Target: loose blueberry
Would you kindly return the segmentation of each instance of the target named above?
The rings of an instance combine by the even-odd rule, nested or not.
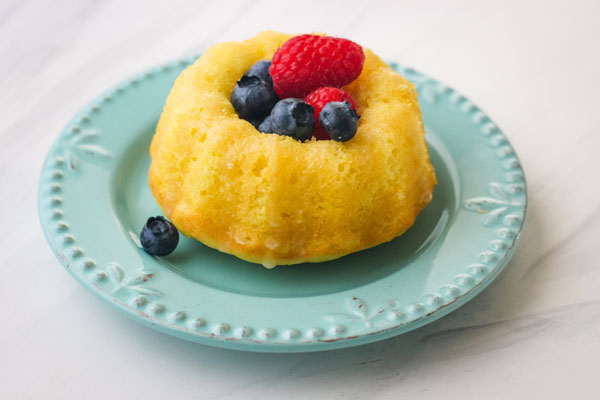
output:
[[[267,116],[259,125],[257,128],[260,132],[267,133],[272,133],[271,124],[271,117],[269,116]]]
[[[273,81],[269,71],[271,65],[271,61],[267,60],[261,60],[254,64],[246,73],[246,75],[251,76],[256,76],[258,77],[267,83],[272,86],[273,85]]]
[[[169,254],[174,251],[178,244],[179,238],[179,233],[172,223],[161,216],[149,218],[143,228],[140,235],[140,239],[143,249],[148,253],[155,256],[164,256]]]
[[[273,107],[278,102],[278,97],[272,86],[256,76],[250,76],[244,75],[238,82],[231,95],[230,100],[239,117],[248,121],[261,120],[270,113]]]
[[[270,119],[271,129],[273,133],[289,136],[297,140],[302,141],[308,140],[311,136],[315,125],[314,108],[298,98],[286,98],[276,103],[271,112]]]
[[[354,109],[352,111],[350,103],[346,101],[342,102],[334,102],[326,103],[321,112],[319,118],[320,123],[331,139],[341,142],[350,141],[355,135],[357,130],[359,117]]]

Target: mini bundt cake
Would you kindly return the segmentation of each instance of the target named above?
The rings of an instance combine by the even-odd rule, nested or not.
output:
[[[183,234],[221,251],[270,268],[278,265],[329,260],[392,240],[410,227],[421,210],[430,202],[436,179],[429,158],[419,104],[414,86],[369,50],[364,48],[364,64],[358,78],[343,88],[353,97],[360,118],[355,136],[347,142],[311,139],[301,142],[288,136],[262,133],[251,123],[239,117],[229,99],[237,82],[258,60],[271,59],[278,48],[294,35],[268,31],[246,41],[215,44],[178,77],[168,97],[150,147],[152,161],[149,173],[150,188],[163,212]]]

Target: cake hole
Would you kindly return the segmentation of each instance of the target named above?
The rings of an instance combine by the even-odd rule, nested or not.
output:
[[[242,170],[239,162],[229,162],[227,163],[227,167],[230,171],[231,170],[233,176],[238,176],[242,175]]]
[[[206,139],[206,134],[202,132],[203,133],[198,134],[198,128],[192,128],[190,131],[190,135],[191,137],[196,139],[197,141],[201,143],[205,141]]]
[[[260,155],[256,161],[254,165],[253,172],[254,176],[260,176],[262,171],[266,168],[267,164],[267,161],[265,156],[264,155]]]

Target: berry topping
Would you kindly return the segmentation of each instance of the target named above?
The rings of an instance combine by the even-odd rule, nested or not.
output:
[[[313,134],[317,140],[329,140],[330,138],[326,131],[320,126],[319,117],[321,111],[326,104],[333,101],[339,102],[348,101],[350,104],[352,109],[356,111],[356,106],[354,101],[350,94],[344,90],[332,87],[323,87],[315,90],[308,94],[305,99],[306,102],[315,108],[315,117],[316,125]]]
[[[249,76],[254,76],[258,77],[267,83],[272,86],[273,82],[272,78],[269,72],[269,69],[271,65],[271,61],[267,60],[261,60],[254,64],[245,74]]]
[[[257,126],[257,128],[260,132],[267,133],[272,133],[271,124],[271,118],[272,117],[268,116]]]
[[[298,98],[288,98],[279,101],[274,107],[271,112],[270,119],[270,123],[272,132],[277,134],[289,136],[300,141],[305,141],[311,137],[315,125],[314,112],[314,108]]]
[[[250,121],[261,120],[270,113],[278,98],[271,85],[256,76],[250,76],[244,75],[237,83],[231,95],[230,101],[240,118]]]
[[[341,102],[334,101],[326,104],[321,111],[319,119],[321,125],[328,134],[331,139],[342,142],[348,141],[354,137],[357,130],[359,117],[356,112],[356,111],[351,108],[351,104],[347,101]]]
[[[172,223],[161,216],[149,218],[143,228],[140,235],[140,239],[143,249],[148,253],[155,256],[165,256],[174,251],[177,246],[179,239],[179,233]]]
[[[341,87],[355,80],[361,73],[365,57],[361,46],[347,39],[307,34],[293,37],[286,42],[275,52],[270,69],[270,73],[273,79],[273,85],[275,90],[280,97],[303,97],[310,92],[320,87],[327,86]]]

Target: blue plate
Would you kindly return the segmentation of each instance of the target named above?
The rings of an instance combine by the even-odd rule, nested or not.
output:
[[[388,243],[329,262],[278,267],[271,271],[207,247],[194,240],[183,237],[177,250],[166,258],[153,258],[139,248],[138,234],[147,217],[161,213],[148,188],[149,145],[164,102],[175,78],[194,58],[168,63],[122,82],[90,103],[67,125],[51,148],[41,174],[39,186],[39,214],[47,240],[62,264],[80,283],[110,305],[139,322],[166,333],[204,344],[251,351],[292,352],[322,350],[353,346],[391,337],[425,325],[457,308],[475,296],[497,276],[513,254],[523,226],[527,201],[524,175],[518,159],[508,140],[482,111],[459,93],[414,70],[391,65],[415,84],[419,93],[431,157],[438,180],[432,201],[407,233]]]

